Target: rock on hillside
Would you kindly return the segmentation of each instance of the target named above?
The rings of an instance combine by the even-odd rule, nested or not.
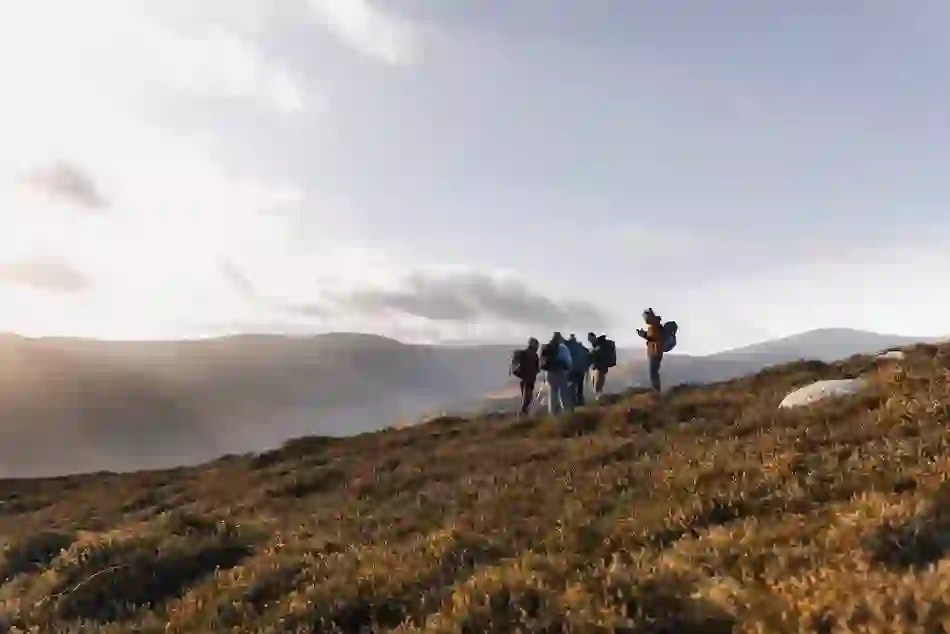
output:
[[[791,408],[805,406],[829,398],[847,396],[854,394],[865,388],[867,384],[866,380],[860,378],[850,379],[824,380],[815,382],[794,391],[787,395],[778,406],[782,408]]]

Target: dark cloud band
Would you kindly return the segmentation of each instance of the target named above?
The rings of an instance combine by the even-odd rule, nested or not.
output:
[[[85,209],[100,210],[108,207],[108,201],[93,178],[86,172],[77,166],[67,162],[58,162],[38,169],[30,173],[25,180],[27,184],[39,190],[67,201]]]
[[[55,260],[31,260],[4,264],[0,264],[0,280],[16,284],[62,293],[73,293],[85,290],[92,285],[90,280],[82,273],[68,264]]]
[[[577,300],[559,301],[534,291],[521,281],[502,279],[479,273],[463,273],[438,275],[429,273],[414,273],[407,278],[403,288],[398,290],[364,289],[346,295],[341,302],[345,307],[363,313],[389,311],[411,315],[435,321],[474,322],[484,319],[492,319],[515,324],[560,328],[573,327],[604,328],[609,320],[602,312],[588,302]]]

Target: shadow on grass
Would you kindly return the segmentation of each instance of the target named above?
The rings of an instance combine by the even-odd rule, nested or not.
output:
[[[279,498],[288,497],[296,499],[301,499],[316,494],[325,493],[341,486],[346,480],[346,474],[341,470],[330,467],[322,467],[311,473],[293,473],[283,478],[268,488],[268,492],[270,496]]]
[[[867,542],[867,548],[874,562],[889,568],[903,570],[924,568],[946,557],[950,552],[950,486],[944,485],[934,497],[928,510],[903,524],[882,526]]]
[[[55,531],[41,531],[20,538],[9,541],[0,549],[0,585],[4,584],[21,574],[36,572],[46,566],[64,549],[68,548],[74,540],[74,535]]]
[[[252,469],[264,469],[277,464],[295,460],[301,460],[316,455],[320,455],[333,445],[341,442],[337,438],[322,436],[310,436],[286,440],[280,448],[259,454],[252,459]]]
[[[661,530],[650,535],[646,541],[646,545],[661,549],[665,549],[680,539],[688,535],[697,537],[700,531],[723,525],[736,520],[759,515],[763,510],[741,500],[715,499],[705,508],[696,514],[682,526]]]
[[[316,632],[338,632],[344,634],[358,634],[388,630],[407,623],[424,624],[428,616],[438,611],[452,595],[454,585],[471,575],[478,567],[494,565],[506,557],[509,551],[497,547],[479,537],[457,538],[454,545],[441,555],[435,565],[418,576],[412,575],[399,579],[399,572],[358,583],[333,597],[332,601],[314,601],[313,609],[285,621],[283,625],[288,628],[310,628]]]
[[[239,564],[253,552],[247,544],[225,542],[219,543],[189,544],[163,552],[158,549],[133,554],[115,566],[98,571],[79,581],[72,580],[58,588],[54,596],[54,612],[62,619],[84,619],[103,623],[127,618],[143,607],[154,607],[182,594],[189,586],[217,570],[227,570]]]
[[[735,619],[721,608],[709,601],[685,596],[666,587],[661,582],[651,581],[638,588],[637,595],[630,599],[626,607],[629,614],[641,622],[630,631],[637,634],[730,634],[735,631],[736,623]]]

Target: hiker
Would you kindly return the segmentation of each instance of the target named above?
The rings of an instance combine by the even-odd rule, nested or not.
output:
[[[555,332],[550,341],[541,348],[540,361],[540,369],[545,371],[549,390],[549,410],[552,415],[556,415],[562,411],[571,411],[573,407],[573,401],[569,386],[568,378],[572,370],[572,360],[570,352],[560,332]]]
[[[520,383],[521,397],[521,405],[518,417],[528,414],[532,404],[537,376],[539,372],[539,359],[538,355],[539,341],[532,336],[528,341],[527,348],[513,351],[509,374],[518,378]]]
[[[595,399],[599,401],[602,396],[606,378],[610,368],[616,366],[616,347],[613,341],[608,339],[604,333],[599,336],[590,331],[587,337],[591,346],[590,355],[590,373]]]
[[[584,406],[585,400],[584,387],[590,364],[590,353],[584,345],[576,339],[576,335],[571,333],[566,344],[571,354],[572,364],[572,370],[569,376],[570,389],[574,405],[579,407]]]
[[[664,339],[665,337],[661,318],[655,314],[652,308],[649,308],[642,313],[647,329],[638,329],[637,334],[646,341],[650,381],[653,391],[658,394],[661,392],[660,369],[663,356]]]

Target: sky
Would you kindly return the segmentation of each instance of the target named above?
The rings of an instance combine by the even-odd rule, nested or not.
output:
[[[0,5],[0,140],[0,329],[32,336],[77,336],[110,339],[169,339],[253,332],[302,334],[346,330],[375,332],[408,341],[510,341],[553,332],[606,332],[622,344],[633,344],[644,307],[680,324],[678,351],[703,354],[819,327],[851,327],[905,335],[936,336],[950,333],[946,287],[950,148],[949,5],[942,0],[819,1],[543,0],[489,3],[482,0],[161,0],[33,0]]]

